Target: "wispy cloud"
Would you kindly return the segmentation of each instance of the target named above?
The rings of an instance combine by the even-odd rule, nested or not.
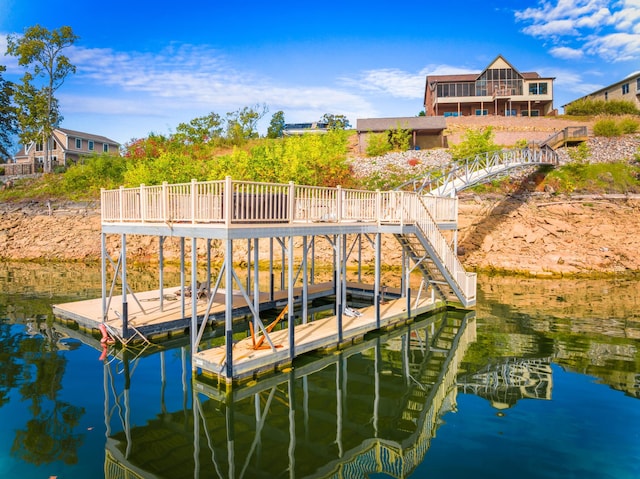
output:
[[[424,96],[425,84],[425,79],[427,75],[435,75],[468,73],[472,71],[464,68],[448,65],[430,65],[417,72],[409,72],[399,69],[380,69],[363,71],[355,77],[344,77],[340,79],[343,84],[360,90],[369,93],[375,93],[388,95],[395,98],[410,99],[419,99]]]
[[[578,52],[599,57],[607,61],[613,62],[634,60],[640,58],[640,0],[558,0],[552,1],[540,0],[538,6],[515,12],[515,19],[527,25],[522,28],[523,33],[552,42],[550,53],[558,58],[573,59],[581,58]]]

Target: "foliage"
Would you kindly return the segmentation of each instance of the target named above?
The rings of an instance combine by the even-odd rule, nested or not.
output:
[[[584,98],[576,101],[568,105],[565,109],[565,114],[573,116],[586,116],[607,114],[608,115],[622,115],[629,114],[638,115],[640,112],[632,101],[622,100],[611,100],[607,101],[599,99]]]
[[[582,163],[586,162],[588,158],[591,153],[588,146],[586,142],[582,142],[574,147],[570,147],[567,151],[569,156],[571,160],[577,163]]]
[[[463,140],[450,148],[453,160],[472,158],[476,155],[500,150],[500,147],[494,143],[494,135],[492,126],[484,129],[467,129],[464,134]]]
[[[338,115],[327,113],[325,113],[320,120],[321,123],[327,124],[327,128],[331,130],[338,129],[344,130],[350,128],[351,124],[345,115]]]
[[[639,130],[640,126],[639,121],[633,118],[629,117],[621,118],[618,124],[622,134],[631,134],[635,133]]]
[[[12,135],[17,133],[16,111],[12,103],[14,88],[13,84],[2,77],[2,72],[6,71],[6,67],[0,65],[0,161],[11,156],[10,149],[12,145]]]
[[[640,193],[640,167],[624,162],[616,162],[614,163],[597,163],[593,164],[579,163],[571,163],[555,169],[548,173],[545,183],[553,187],[557,193],[589,192],[594,193]]]
[[[273,114],[269,125],[267,131],[267,138],[273,139],[282,137],[285,125],[285,119],[284,112],[281,110]]]
[[[70,166],[62,176],[61,187],[61,193],[73,199],[78,194],[86,195],[90,197],[97,196],[101,188],[106,188],[111,189],[116,188],[123,184],[124,177],[124,173],[126,169],[126,159],[122,157],[103,154],[86,159],[83,163]]]
[[[38,25],[26,29],[23,36],[11,35],[7,36],[7,54],[18,58],[18,64],[27,69],[21,83],[17,85],[14,100],[17,106],[21,142],[26,144],[37,140],[40,135],[47,139],[61,120],[57,100],[53,95],[63,83],[68,75],[75,72],[76,68],[62,52],[66,48],[72,46],[78,38],[68,25],[51,31]],[[45,144],[45,172],[51,172],[51,161],[49,157],[48,144]],[[38,78],[44,79],[40,87],[34,85]]]
[[[394,150],[401,151],[406,151],[410,149],[412,134],[412,130],[408,128],[404,130],[398,122],[395,129],[387,131],[389,142]]]
[[[596,136],[613,137],[621,135],[621,130],[615,120],[610,118],[598,120],[593,127],[594,135]]]
[[[213,142],[218,144],[223,137],[223,121],[219,114],[212,112],[208,115],[192,119],[189,123],[180,123],[177,127],[174,136],[175,140],[185,144],[199,144]]]
[[[234,112],[227,113],[227,121],[226,132],[227,140],[231,145],[238,146],[244,144],[247,140],[259,137],[256,129],[258,121],[269,111],[266,105],[256,105],[253,107],[244,107]]]
[[[374,133],[370,132],[367,136],[367,146],[365,151],[368,156],[380,156],[385,154],[392,150],[392,146],[389,141],[387,133]]]

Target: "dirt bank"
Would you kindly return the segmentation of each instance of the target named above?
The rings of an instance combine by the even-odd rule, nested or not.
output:
[[[575,275],[584,274],[640,272],[640,197],[561,197],[541,195],[524,199],[512,197],[482,197],[464,194],[460,200],[458,241],[463,264],[470,269],[509,271],[532,275]],[[98,261],[100,257],[100,215],[96,204],[53,204],[50,215],[46,204],[33,202],[21,205],[0,205],[0,260],[79,261]],[[127,236],[128,257],[134,261],[157,261],[158,240],[154,237]],[[399,247],[392,237],[383,244],[383,260],[389,264],[399,264]],[[178,261],[180,248],[178,238],[166,238],[165,258]],[[108,236],[107,249],[114,255],[119,247],[119,236]],[[317,248],[318,261],[330,261],[332,252]],[[215,241],[212,245],[213,259],[222,260],[222,249]],[[246,260],[246,253],[238,247],[237,260]],[[205,241],[199,241],[199,254],[205,255]],[[364,263],[374,261],[370,252],[363,256]],[[186,247],[189,253],[190,244],[187,240]]]

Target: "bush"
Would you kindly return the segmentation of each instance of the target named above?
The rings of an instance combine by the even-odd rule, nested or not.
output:
[[[622,100],[612,100],[608,101],[596,99],[585,98],[576,101],[569,105],[565,109],[565,114],[573,116],[590,116],[606,114],[609,115],[620,115],[631,114],[636,115],[640,114],[640,110],[638,110],[633,102]]]
[[[583,142],[576,146],[568,148],[567,152],[572,161],[578,163],[585,163],[590,154],[589,148],[586,142]]]
[[[493,140],[494,136],[492,127],[488,127],[485,129],[469,129],[465,132],[463,140],[459,144],[454,145],[450,148],[453,160],[472,158],[479,154],[489,153],[500,150],[499,146],[495,144]]]
[[[616,121],[612,119],[603,119],[598,121],[594,125],[593,130],[595,136],[612,137],[621,135],[621,130]]]
[[[368,141],[366,151],[367,156],[380,156],[386,154],[392,150],[392,146],[389,142],[387,133],[369,133],[368,137]]]
[[[620,120],[618,124],[622,134],[632,134],[638,131],[640,125],[638,121],[629,117],[627,117]]]

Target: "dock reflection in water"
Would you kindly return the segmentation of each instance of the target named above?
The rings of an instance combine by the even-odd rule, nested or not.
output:
[[[443,414],[455,408],[457,391],[456,374],[468,345],[475,340],[475,313],[454,311],[439,314],[397,330],[373,337],[345,350],[308,360],[285,373],[263,378],[252,384],[237,388],[227,395],[199,379],[194,382],[192,391],[183,380],[185,398],[182,409],[168,412],[164,404],[158,405],[158,414],[143,425],[131,425],[127,419],[132,415],[128,387],[135,382],[135,360],[113,361],[105,366],[105,407],[107,434],[105,474],[107,478],[134,477],[365,477],[372,473],[381,472],[394,477],[407,477],[423,460]],[[114,378],[120,372],[125,373],[124,390],[116,391]],[[161,388],[165,388],[164,368],[160,367]],[[111,427],[118,428],[119,432],[111,433]]]

